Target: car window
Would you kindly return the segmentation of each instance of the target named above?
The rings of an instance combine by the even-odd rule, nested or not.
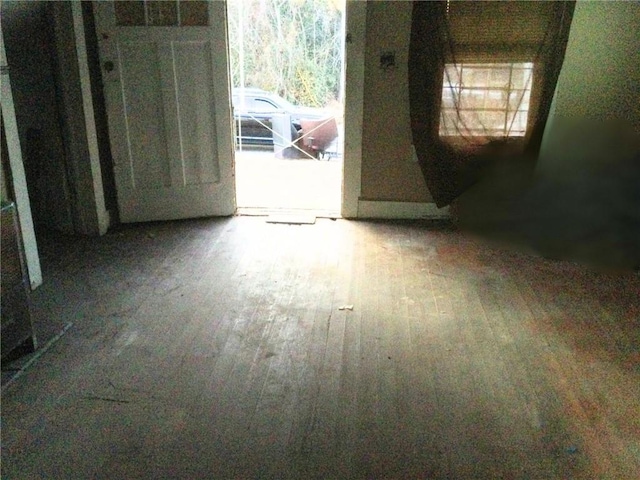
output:
[[[250,102],[248,98],[240,98],[237,96],[233,96],[232,98],[232,102],[233,108],[237,111],[244,112],[248,111],[248,107],[247,106]]]
[[[265,99],[261,99],[255,98],[252,103],[252,111],[257,112],[271,112],[279,110],[276,105]]]

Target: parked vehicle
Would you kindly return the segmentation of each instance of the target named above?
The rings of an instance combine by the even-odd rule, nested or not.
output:
[[[320,130],[328,130],[320,135],[323,139],[330,136],[329,142],[337,137],[337,130],[331,112],[318,108],[296,106],[276,94],[255,88],[236,89],[232,90],[232,100],[235,124],[236,145],[240,144],[256,146],[280,146],[285,150],[293,142],[313,156],[317,156],[318,149],[322,154],[322,149],[317,145],[313,146],[314,133],[320,133]],[[310,132],[306,137],[302,126],[313,125],[317,132]],[[332,128],[317,127],[324,119]]]

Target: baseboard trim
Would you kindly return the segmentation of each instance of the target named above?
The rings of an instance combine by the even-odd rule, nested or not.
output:
[[[359,200],[358,205],[358,218],[395,219],[450,219],[449,207],[438,208],[434,203],[408,202],[376,201]]]

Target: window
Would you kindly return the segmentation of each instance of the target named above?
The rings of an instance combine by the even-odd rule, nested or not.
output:
[[[209,13],[207,1],[203,0],[145,0],[125,1],[121,0],[115,2],[116,25],[121,26],[209,26]]]
[[[253,102],[253,112],[273,112],[278,110],[278,107],[269,101],[268,100],[256,98]]]
[[[532,81],[533,63],[493,63],[489,64],[446,64],[444,72],[439,135],[446,136],[523,137],[526,131]]]

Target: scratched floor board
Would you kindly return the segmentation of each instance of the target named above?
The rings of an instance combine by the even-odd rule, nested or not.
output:
[[[2,478],[364,478],[497,478],[548,479],[640,478],[640,355],[640,277],[633,273],[604,273],[501,248],[442,225],[425,222],[355,222],[320,219],[313,225],[268,224],[256,216],[126,226],[99,239],[42,238],[45,284],[34,298],[39,323],[51,315],[52,327],[72,320],[74,325],[60,341],[2,395]]]

